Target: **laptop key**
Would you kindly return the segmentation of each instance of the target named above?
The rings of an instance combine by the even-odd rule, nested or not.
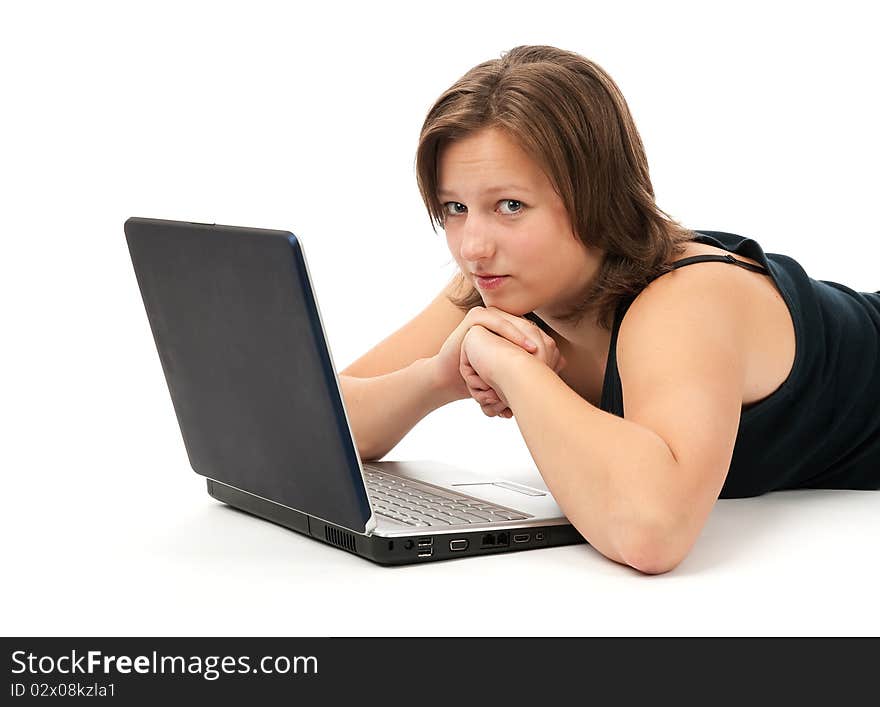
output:
[[[434,488],[429,489],[431,490],[426,489],[426,493],[432,494],[441,498],[451,500],[456,500],[461,497],[453,493],[441,490]]]
[[[417,497],[434,504],[441,505],[448,500],[428,493],[420,492],[417,495]]]
[[[513,520],[515,515],[503,511],[495,510],[492,514],[505,520]]]
[[[391,515],[387,513],[381,512],[377,512],[377,514],[408,525],[414,526],[418,524],[405,518],[395,515]]]
[[[409,496],[399,493],[390,493],[389,496],[402,502],[407,503],[411,503],[413,499]]]
[[[455,504],[449,507],[454,511],[457,511],[468,512],[472,510],[471,507],[460,504]]]
[[[470,516],[475,517],[479,519],[483,522],[495,520],[494,519],[491,514],[484,511],[471,510],[465,512]]]
[[[412,508],[417,508],[421,511],[430,511],[434,510],[434,506],[429,503],[420,503],[416,501],[410,501],[410,505],[414,506]]]

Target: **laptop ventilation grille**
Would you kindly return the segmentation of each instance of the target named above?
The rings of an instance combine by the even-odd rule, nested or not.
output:
[[[355,552],[355,538],[353,534],[335,528],[328,525],[325,528],[325,537],[328,542],[339,547]]]

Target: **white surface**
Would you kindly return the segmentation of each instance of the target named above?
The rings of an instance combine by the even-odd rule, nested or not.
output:
[[[704,3],[454,3],[386,12],[377,3],[305,10],[283,4],[153,3],[142,9],[110,3],[34,3],[0,10],[0,60],[5,68],[0,136],[3,248],[0,265],[3,348],[3,565],[0,624],[5,635],[407,635],[878,634],[880,492],[797,491],[718,503],[691,555],[673,573],[649,578],[580,546],[392,569],[379,566],[218,504],[206,495],[203,480],[190,471],[124,242],[122,221],[134,215],[291,229],[304,239],[337,366],[343,367],[422,308],[453,272],[442,234],[433,234],[416,188],[412,164],[419,128],[431,102],[466,69],[519,43],[547,43],[581,52],[607,69],[627,98],[645,143],[658,204],[688,226],[738,232],[799,260],[811,275],[870,292],[880,287],[876,206],[878,159],[875,26],[861,3],[837,3],[829,11],[811,5],[742,3],[722,11]],[[465,400],[430,415],[388,456],[398,459],[468,460],[525,475],[533,466],[513,421],[486,418]]]

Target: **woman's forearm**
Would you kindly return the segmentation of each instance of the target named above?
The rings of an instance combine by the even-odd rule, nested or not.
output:
[[[649,567],[673,566],[683,558],[679,514],[667,512],[669,504],[664,502],[680,476],[675,458],[664,440],[647,428],[596,408],[571,389],[548,367],[530,356],[516,353],[500,358],[494,375],[509,403],[521,432],[540,473],[566,516],[591,545],[611,559],[648,571]]]
[[[458,399],[440,385],[434,372],[433,359],[423,358],[398,371],[372,378],[357,378],[345,375],[338,375],[349,420],[361,460],[378,460],[394,447],[421,419],[434,410]]]

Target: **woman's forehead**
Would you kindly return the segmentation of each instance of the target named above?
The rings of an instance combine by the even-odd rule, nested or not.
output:
[[[449,143],[440,151],[438,162],[438,194],[447,193],[460,186],[459,182],[465,181],[480,185],[482,192],[513,190],[530,191],[546,186],[546,178],[539,166],[518,144],[500,129],[485,129],[476,133]]]

